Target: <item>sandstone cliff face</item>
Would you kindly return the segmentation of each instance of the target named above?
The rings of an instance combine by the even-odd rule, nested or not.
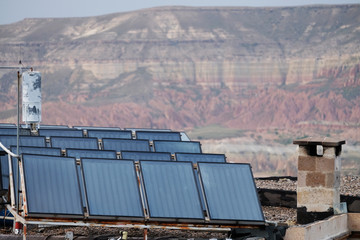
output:
[[[94,125],[130,127],[147,127],[181,129],[190,130],[197,127],[216,125],[231,129],[244,129],[256,131],[260,129],[295,129],[293,139],[307,134],[327,134],[346,139],[355,144],[360,143],[360,5],[343,5],[339,6],[317,6],[274,8],[200,8],[170,7],[158,8],[86,18],[46,19],[26,19],[17,23],[0,26],[0,65],[16,65],[20,54],[24,63],[43,73],[43,124]],[[13,122],[16,118],[16,73],[1,71],[0,122]]]

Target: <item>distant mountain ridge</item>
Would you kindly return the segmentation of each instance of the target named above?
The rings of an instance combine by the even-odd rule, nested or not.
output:
[[[73,18],[28,19],[12,24],[0,25],[0,65],[16,65],[20,55],[24,63],[32,66],[43,73],[42,91],[43,95],[43,122],[48,124],[95,125],[129,127],[153,127],[177,129],[189,129],[213,125],[234,129],[301,129],[313,134],[315,129],[360,143],[360,4],[349,5],[259,8],[217,7],[164,7],[93,17]],[[11,122],[15,120],[16,86],[13,73],[1,71],[0,76],[0,102],[0,122]]]

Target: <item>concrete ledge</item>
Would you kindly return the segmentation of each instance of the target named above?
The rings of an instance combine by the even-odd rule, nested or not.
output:
[[[360,232],[360,213],[348,213],[348,225],[350,230],[356,232]]]
[[[336,215],[324,220],[305,225],[295,226],[291,227],[287,229],[286,234],[284,240],[315,240],[336,239],[350,234],[351,230],[348,226],[348,214],[343,214],[341,215]],[[359,226],[360,228],[360,223]]]

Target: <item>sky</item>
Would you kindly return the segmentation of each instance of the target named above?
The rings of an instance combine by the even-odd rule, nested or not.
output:
[[[252,7],[269,6],[296,6],[316,4],[349,4],[353,3],[360,4],[360,0],[94,0],[21,0],[0,0],[0,24],[7,24],[16,22],[26,18],[41,18],[76,17],[95,16],[118,12],[124,12],[159,6],[248,6]]]

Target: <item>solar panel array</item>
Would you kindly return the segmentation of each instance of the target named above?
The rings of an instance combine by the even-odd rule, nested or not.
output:
[[[116,128],[94,128],[90,127],[64,128],[49,127],[39,130],[39,136],[20,136],[19,152],[22,164],[18,170],[18,160],[4,155],[1,160],[2,184],[3,189],[8,189],[10,170],[13,174],[12,185],[16,187],[19,183],[17,172],[20,171],[23,181],[22,196],[26,199],[25,212],[27,216],[36,217],[71,218],[113,219],[144,221],[186,222],[239,224],[243,223],[264,224],[264,218],[258,198],[250,166],[246,164],[228,164],[224,154],[202,153],[200,141],[183,141],[182,133],[169,131],[148,131],[144,129],[135,129],[123,130]],[[16,151],[16,136],[7,134],[5,129],[0,138],[1,142],[12,151]],[[18,199],[17,191],[13,196]]]

